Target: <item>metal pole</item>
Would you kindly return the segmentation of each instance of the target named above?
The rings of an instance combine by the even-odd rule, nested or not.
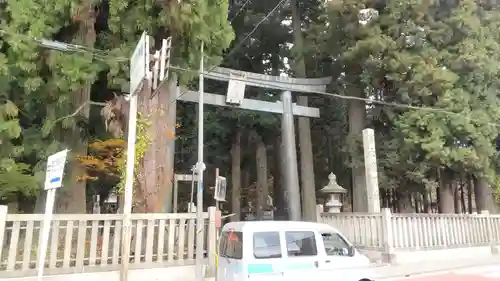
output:
[[[131,212],[132,208],[133,186],[135,159],[135,149],[137,125],[137,111],[138,95],[135,93],[131,93],[130,97],[129,118],[128,125],[126,169],[124,200],[124,207],[123,212],[124,216],[122,238],[122,253],[120,279],[122,281],[128,281],[128,273],[130,253],[131,233]]]
[[[173,207],[173,212],[176,213],[177,213],[178,207],[177,209],[178,203],[178,180],[175,174],[174,179],[174,190]]]
[[[192,207],[194,203],[193,201],[194,199],[194,189],[195,175],[196,169],[194,165],[192,168],[192,176],[191,189],[189,205],[188,212],[191,213],[192,213]]]
[[[39,243],[39,257],[38,264],[37,281],[42,281],[44,273],[45,260],[47,252],[47,247],[50,231],[51,224],[53,215],[54,201],[55,203],[56,188],[51,189],[47,190],[47,194],[46,201],[44,217],[42,227],[42,232],[41,239]]]
[[[218,190],[217,189],[218,183],[219,185],[218,181],[219,173],[219,168],[216,168],[215,175],[215,182],[214,191]],[[215,203],[216,211],[220,210],[219,209],[219,202],[218,200],[214,198],[215,199]]]
[[[197,189],[196,223],[196,262],[195,281],[204,281],[203,270],[204,259],[203,254],[204,230],[203,207],[203,172],[205,168],[205,165],[203,161],[203,154],[204,142],[203,138],[204,130],[203,126],[204,120],[204,77],[203,73],[204,69],[204,46],[202,41],[201,46],[200,71],[199,78],[199,87],[198,132],[198,153],[197,172],[198,176]]]
[[[294,119],[292,108],[292,97],[290,91],[283,91],[282,96],[283,111],[282,118],[282,134],[284,158],[284,185],[287,189],[287,202],[290,220],[298,221],[301,220],[301,213],[300,190],[299,186],[296,144],[295,136]]]

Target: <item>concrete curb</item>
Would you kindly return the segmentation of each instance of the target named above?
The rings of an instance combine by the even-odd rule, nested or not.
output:
[[[437,274],[460,269],[494,265],[500,265],[500,257],[495,257],[491,257],[486,259],[471,259],[443,261],[436,261],[424,263],[412,264],[396,265],[374,266],[373,269],[375,276],[378,280],[382,280],[396,278],[402,278]]]

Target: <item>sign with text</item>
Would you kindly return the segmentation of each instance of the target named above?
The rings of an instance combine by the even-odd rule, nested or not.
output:
[[[226,103],[230,104],[239,105],[243,102],[245,91],[246,85],[245,81],[245,77],[230,73],[230,77],[226,96]]]
[[[130,59],[130,95],[134,95],[139,89],[141,85],[143,80],[146,76],[148,70],[149,60],[149,56],[148,35],[144,31]]]
[[[64,170],[68,152],[70,150],[64,150],[49,156],[47,160],[46,177],[44,187],[45,190],[60,188],[62,185]]]
[[[222,201],[226,201],[225,198],[226,196],[227,182],[226,178],[221,176],[218,176],[216,179],[216,184],[215,188],[214,197],[215,200],[220,202]]]

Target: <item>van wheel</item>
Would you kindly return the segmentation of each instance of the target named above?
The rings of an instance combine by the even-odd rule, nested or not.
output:
[[[375,281],[370,279],[365,278],[358,280],[361,281]]]

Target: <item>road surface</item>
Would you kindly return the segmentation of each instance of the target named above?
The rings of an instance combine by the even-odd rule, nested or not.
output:
[[[452,270],[420,275],[409,275],[405,277],[400,277],[384,279],[380,280],[387,281],[500,281],[500,264],[496,265],[482,266]]]

